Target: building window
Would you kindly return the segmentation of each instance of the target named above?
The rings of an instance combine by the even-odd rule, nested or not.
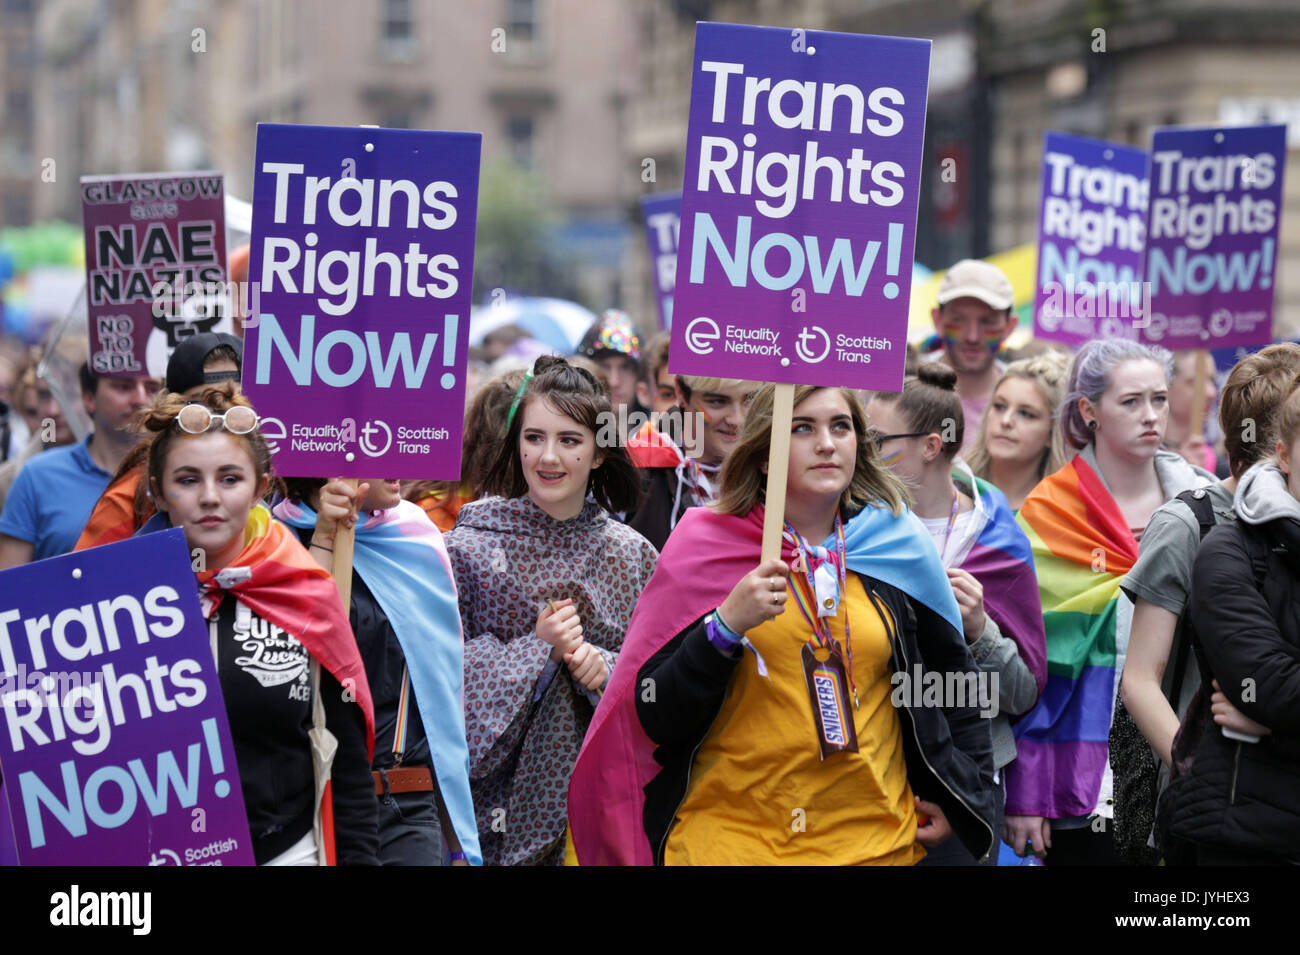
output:
[[[531,45],[537,40],[537,24],[536,20],[537,6],[535,0],[507,0],[507,32],[508,40],[518,42],[522,45]]]
[[[378,119],[378,125],[384,128],[393,129],[408,129],[413,128],[413,119],[410,111],[399,106],[391,106],[381,109]]]
[[[511,158],[520,166],[531,167],[535,162],[535,123],[531,116],[512,115],[506,119],[506,137]]]
[[[31,212],[31,200],[29,195],[24,192],[13,191],[5,194],[4,201],[5,224],[12,226],[25,226],[31,224],[32,219]]]
[[[527,61],[535,59],[541,54],[544,36],[541,21],[541,3],[537,0],[504,0],[506,52],[509,59]]]
[[[413,58],[416,52],[416,39],[413,18],[413,5],[411,0],[382,0],[381,25],[381,49],[385,58],[392,60],[405,60]]]

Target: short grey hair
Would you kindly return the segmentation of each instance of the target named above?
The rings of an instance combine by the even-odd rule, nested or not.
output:
[[[1079,399],[1084,397],[1095,406],[1112,382],[1114,370],[1121,364],[1132,361],[1153,361],[1163,369],[1167,383],[1173,374],[1173,354],[1159,346],[1149,346],[1127,339],[1105,339],[1086,342],[1075,355],[1070,364],[1066,394],[1060,409],[1060,420],[1065,443],[1079,451],[1093,442],[1094,434],[1087,426],[1078,407]]]

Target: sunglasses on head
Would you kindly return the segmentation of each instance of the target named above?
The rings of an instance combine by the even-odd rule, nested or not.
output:
[[[191,403],[182,408],[176,419],[181,430],[191,434],[202,434],[218,424],[230,433],[242,435],[251,432],[258,425],[258,416],[252,408],[246,406],[238,405],[228,408],[225,413],[214,413],[207,406],[200,403]]]

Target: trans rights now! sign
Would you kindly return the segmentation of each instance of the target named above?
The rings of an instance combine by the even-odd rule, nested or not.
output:
[[[1266,344],[1271,341],[1276,267],[1286,153],[1285,125],[1230,128],[1174,128],[1157,130],[1153,137],[1150,171],[1150,195],[1144,280],[1150,284],[1151,316],[1142,333],[1145,340],[1173,349],[1248,347]]]
[[[175,529],[19,567],[0,573],[0,751],[0,764],[11,831],[0,818],[0,840],[12,837],[21,865],[139,865],[254,864],[233,744],[183,531]]]
[[[926,105],[930,42],[921,40],[703,23],[697,26],[670,358],[673,373],[896,390],[902,383]]]
[[[650,258],[651,278],[654,289],[660,329],[671,328],[673,297],[675,285],[681,214],[681,193],[671,193],[642,197],[642,203],[647,243]]]
[[[249,281],[258,283],[260,313],[248,323],[242,386],[264,419],[263,432],[271,441],[280,475],[451,479],[459,476],[481,135],[466,133],[258,124]]]
[[[1145,240],[1148,190],[1146,150],[1054,132],[1047,132],[1044,146],[1035,309],[1035,337],[1058,340],[1076,347],[1089,340],[1102,337],[1134,337],[1149,313],[1149,297],[1143,295],[1142,258]]]

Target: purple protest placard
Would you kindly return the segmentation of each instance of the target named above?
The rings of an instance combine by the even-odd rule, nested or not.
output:
[[[0,574],[0,745],[0,768],[19,861],[26,865],[139,865],[254,864],[234,749],[183,531],[176,529],[14,568]]]
[[[227,289],[223,181],[220,172],[196,172],[84,177],[80,179],[85,237],[90,368],[95,374],[120,377],[163,377],[171,351],[185,337],[209,331],[231,332],[233,327]]]
[[[448,479],[459,478],[481,135],[364,128],[258,124],[249,280],[258,284],[260,310],[247,332],[242,386],[264,419],[262,432],[273,442],[276,470],[280,475]]]
[[[1274,286],[1286,151],[1285,125],[1230,128],[1181,128],[1156,130],[1153,139],[1150,174],[1151,187],[1144,278],[1150,287],[1151,315],[1142,337],[1171,349],[1220,348],[1268,344],[1272,336]]]
[[[642,197],[642,204],[653,285],[655,289],[660,328],[667,329],[671,327],[681,213],[681,192]]]
[[[1141,324],[1147,313],[1141,281],[1142,256],[1146,226],[1148,157],[1145,150],[1049,131],[1044,143],[1034,336],[1061,341],[1075,347],[1098,337],[1135,337],[1134,324]]]
[[[926,105],[930,42],[924,40],[702,23],[697,26],[670,365],[674,373],[897,390],[902,382]]]

